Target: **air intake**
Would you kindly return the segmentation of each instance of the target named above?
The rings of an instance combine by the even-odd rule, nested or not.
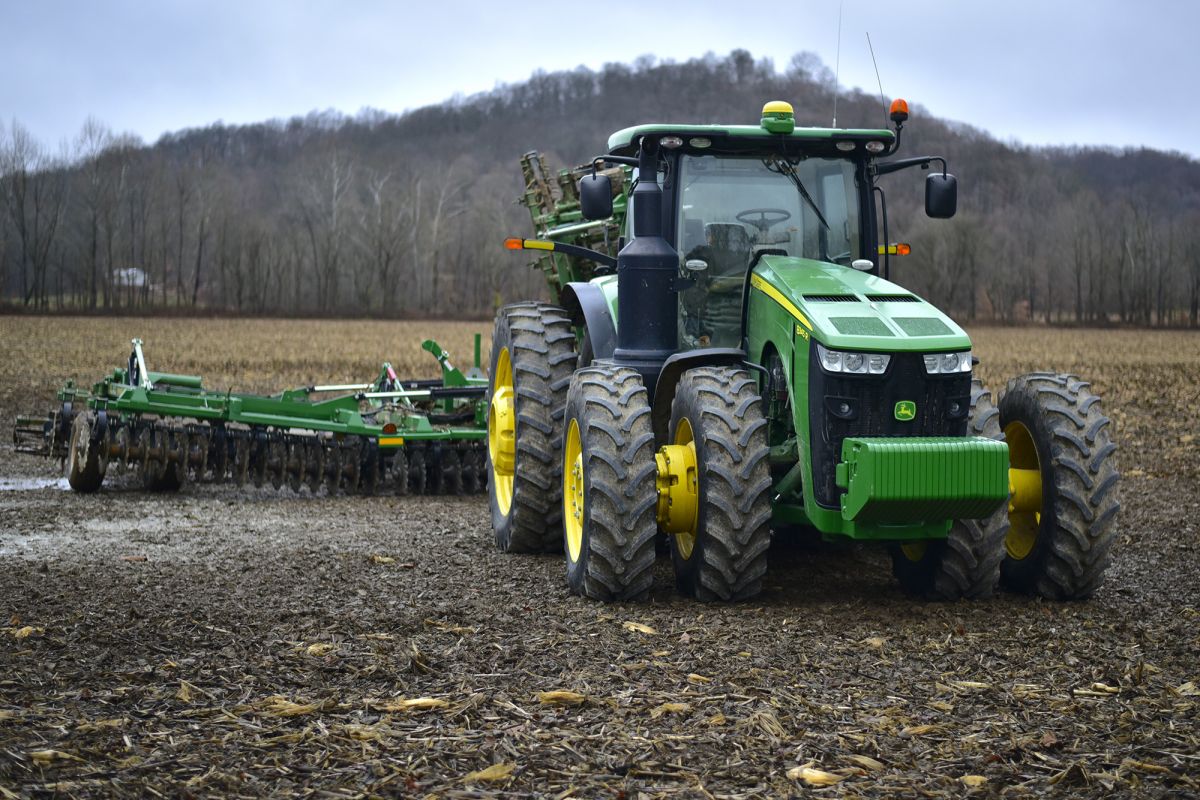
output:
[[[905,303],[920,302],[920,299],[912,295],[904,294],[875,294],[871,295],[866,295],[868,301],[873,302],[901,302]]]
[[[807,294],[803,296],[805,301],[814,302],[842,303],[851,302],[860,302],[856,295],[815,294]]]

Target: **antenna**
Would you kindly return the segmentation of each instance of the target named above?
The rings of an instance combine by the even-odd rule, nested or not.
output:
[[[887,128],[888,114],[888,107],[883,90],[880,75],[869,32],[869,30],[866,35],[870,52],[875,70],[880,93],[881,101],[884,110],[885,118],[884,128]]]
[[[837,128],[836,118],[840,75],[840,45],[842,25],[842,13],[845,2],[839,2],[839,12],[836,59],[835,64],[835,80],[833,110],[833,119],[831,127]]]

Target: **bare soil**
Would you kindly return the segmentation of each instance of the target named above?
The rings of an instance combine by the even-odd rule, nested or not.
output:
[[[344,497],[191,485],[178,494],[149,494],[110,479],[96,496],[65,491],[56,464],[6,450],[0,458],[0,797],[117,796],[750,797],[818,794],[864,796],[1200,796],[1200,467],[1194,452],[1200,425],[1200,335],[1180,333],[986,329],[973,332],[989,384],[1035,367],[1075,371],[1093,378],[1114,421],[1123,476],[1120,536],[1107,581],[1092,601],[1062,604],[1005,594],[980,603],[918,603],[899,592],[882,550],[777,536],[764,595],[750,604],[705,606],[675,595],[668,560],[660,559],[653,598],[642,605],[599,605],[567,595],[562,556],[505,556],[494,550],[485,500],[477,498]],[[41,320],[5,318],[0,403],[2,418],[50,407],[54,377],[93,379],[120,363],[135,321],[61,320],[37,330],[37,356],[21,349]],[[347,323],[268,323],[298,327],[243,368],[239,348],[263,322],[188,321],[194,339],[222,327],[195,358],[264,375],[276,363],[277,387],[314,380],[371,376],[308,375],[335,335],[354,337]],[[152,369],[182,370],[149,343]],[[384,326],[369,335],[391,342]]]

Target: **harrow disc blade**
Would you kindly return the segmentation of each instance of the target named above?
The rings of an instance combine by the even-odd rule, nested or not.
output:
[[[304,442],[294,437],[289,437],[286,448],[286,471],[289,487],[295,494],[300,492],[305,480],[305,458],[307,447]]]
[[[317,493],[320,488],[325,477],[325,449],[319,440],[315,439],[306,444],[305,470],[306,470],[309,491],[313,494]]]
[[[390,474],[395,494],[403,496],[409,494],[409,466],[408,459],[403,449],[395,451],[391,461],[391,470]]]
[[[409,456],[408,461],[409,471],[408,469],[409,478],[408,482],[410,493],[422,496],[426,492],[427,482],[425,455],[421,450],[414,450]]]

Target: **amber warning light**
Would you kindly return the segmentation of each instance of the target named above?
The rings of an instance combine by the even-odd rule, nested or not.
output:
[[[890,107],[890,119],[895,123],[899,125],[906,121],[909,117],[909,111],[907,101],[898,97],[892,103]]]

